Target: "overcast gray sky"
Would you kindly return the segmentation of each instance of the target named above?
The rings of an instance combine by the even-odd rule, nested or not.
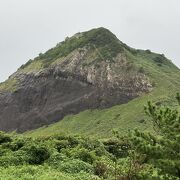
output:
[[[144,49],[150,49],[153,51],[164,54],[180,67],[180,4],[180,0],[0,0],[0,81],[4,80],[11,74],[21,65],[38,55],[40,52],[44,52],[55,45],[66,37],[75,34],[76,32],[88,30],[95,27],[105,27],[111,30],[120,40],[133,47]]]

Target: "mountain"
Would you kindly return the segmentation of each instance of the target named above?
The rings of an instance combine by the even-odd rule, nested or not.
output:
[[[38,129],[38,133],[42,134],[60,132],[67,132],[87,134],[108,135],[113,128],[117,128],[125,132],[130,128],[139,127],[143,129],[150,128],[149,123],[143,119],[143,106],[149,97],[159,103],[172,102],[172,97],[180,88],[180,70],[169,60],[162,54],[158,54],[154,53],[149,50],[138,50],[130,47],[117,39],[117,37],[108,30],[104,28],[98,28],[82,33],[78,33],[71,37],[67,37],[65,40],[43,54],[41,53],[33,60],[29,60],[26,64],[21,66],[15,73],[10,76],[8,80],[0,84],[0,130],[7,131],[15,131],[22,132],[49,125],[56,122],[59,123]],[[36,134],[36,131],[31,132]]]

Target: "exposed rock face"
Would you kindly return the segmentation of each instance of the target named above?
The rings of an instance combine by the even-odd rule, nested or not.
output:
[[[93,50],[87,46],[73,51],[63,59],[58,60],[58,59],[47,68],[33,72],[18,71],[10,77],[17,80],[18,84],[16,90],[12,92],[5,91],[0,94],[0,130],[10,131],[17,130],[21,132],[32,129],[61,120],[65,115],[74,114],[86,109],[103,108],[110,107],[117,104],[125,103],[145,92],[149,92],[152,87],[147,76],[137,70],[133,64],[129,63],[124,52],[119,53],[110,61],[104,58],[95,46]],[[93,55],[89,58],[92,53],[100,56],[99,60],[93,59]]]

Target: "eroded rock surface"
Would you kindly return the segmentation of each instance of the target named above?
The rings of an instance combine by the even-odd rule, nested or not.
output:
[[[16,79],[17,83],[17,88],[13,91],[1,91],[0,96],[0,130],[9,131],[17,130],[21,132],[40,127],[43,125],[47,125],[60,120],[66,115],[70,114],[74,114],[86,109],[103,108],[110,107],[114,105],[125,103],[145,92],[151,91],[152,86],[148,77],[143,73],[138,71],[138,70],[133,64],[129,62],[124,52],[120,52],[110,60],[104,57],[103,55],[96,46],[88,46],[87,46],[76,49],[63,58],[59,58],[46,68],[34,71],[19,70],[10,77],[10,79]]]

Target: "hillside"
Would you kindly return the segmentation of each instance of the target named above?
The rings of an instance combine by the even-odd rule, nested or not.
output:
[[[108,108],[101,110],[98,109],[94,110],[87,110],[80,113],[76,115],[68,115],[62,120],[57,123],[47,126],[45,126],[36,130],[28,132],[26,134],[34,137],[39,136],[46,136],[60,133],[67,134],[75,134],[90,135],[95,137],[106,138],[112,136],[112,130],[118,130],[121,135],[126,135],[128,131],[137,128],[144,131],[152,131],[151,123],[146,116],[144,112],[144,106],[149,100],[155,103],[160,104],[171,106],[177,106],[174,98],[177,92],[179,92],[180,86],[180,81],[178,80],[180,76],[180,71],[171,64],[168,66],[164,65],[160,66],[153,62],[153,58],[158,55],[153,53],[150,54],[145,51],[140,51],[138,55],[135,56],[131,54],[130,57],[136,62],[138,66],[142,66],[144,70],[148,75],[153,83],[153,89],[150,93],[146,93],[122,105],[118,105]]]
[[[163,105],[155,105],[154,103],[148,102],[145,107],[146,116],[148,115],[156,133],[152,133],[140,131],[137,129],[130,131],[126,136],[121,136],[116,130],[112,138],[98,140],[100,139],[89,137],[76,135],[66,135],[58,134],[49,136],[33,137],[13,133],[11,134],[6,134],[0,131],[0,179],[14,179],[23,180],[27,179],[50,180],[92,180],[115,180],[113,179],[120,180],[124,179],[131,180],[157,179],[178,180],[180,177],[180,151],[179,153],[180,145],[179,140],[180,130],[180,117],[177,110]],[[176,106],[180,105],[180,93],[177,93],[176,100]]]
[[[59,43],[53,48],[43,54],[41,53],[33,60],[28,61],[25,65],[21,66],[9,79],[0,85],[0,130],[11,131],[15,130],[22,132],[51,124],[59,121],[58,123],[31,132],[31,135],[45,135],[57,133],[70,133],[85,134],[106,137],[111,134],[112,129],[117,129],[124,134],[131,128],[138,127],[143,130],[151,129],[149,122],[144,120],[143,110],[143,106],[149,98],[159,103],[173,103],[171,99],[180,88],[180,81],[179,83],[180,72],[178,68],[169,60],[164,55],[153,53],[148,50],[138,50],[131,48],[117,39],[115,35],[105,28],[99,28],[85,32],[76,34],[72,37],[67,37],[65,41]]]

